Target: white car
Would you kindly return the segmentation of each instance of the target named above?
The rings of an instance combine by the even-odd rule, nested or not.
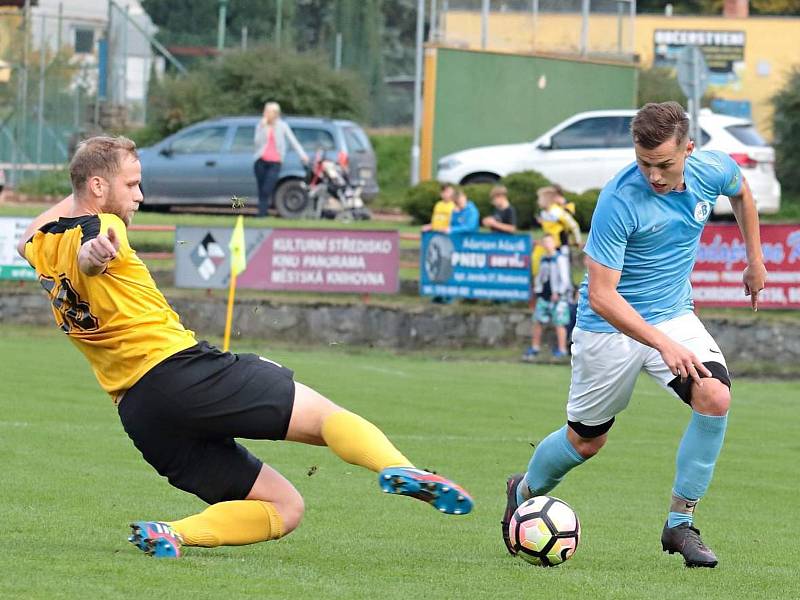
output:
[[[630,125],[636,110],[601,110],[576,114],[531,142],[473,148],[446,155],[439,160],[437,178],[441,182],[463,184],[495,181],[511,173],[533,170],[567,190],[580,193],[590,188],[600,188],[621,169],[635,160]],[[781,188],[774,171],[774,149],[766,144],[749,120],[713,113],[704,108],[699,117],[702,133],[701,148],[725,151],[738,163],[752,190],[759,212],[774,213],[779,211]],[[713,212],[718,215],[731,214],[731,207],[727,197],[720,197]]]

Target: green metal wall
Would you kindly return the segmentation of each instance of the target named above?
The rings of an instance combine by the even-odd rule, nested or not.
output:
[[[437,160],[448,153],[476,146],[530,141],[561,121],[575,113],[588,110],[635,107],[637,71],[633,65],[591,63],[585,61],[440,48],[437,52],[435,111],[434,115],[431,175],[435,177]],[[546,86],[540,90],[538,83],[543,74],[546,78]]]

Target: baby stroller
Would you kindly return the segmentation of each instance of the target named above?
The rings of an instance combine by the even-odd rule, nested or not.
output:
[[[307,183],[310,217],[315,218],[335,219],[344,222],[351,222],[355,220],[368,220],[372,217],[361,197],[362,189],[360,185],[355,185],[351,182],[345,167],[338,163],[325,157],[322,151],[318,149],[311,166],[307,173]]]

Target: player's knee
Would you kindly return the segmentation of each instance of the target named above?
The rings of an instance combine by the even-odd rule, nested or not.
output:
[[[721,416],[727,414],[730,406],[731,397],[729,388],[722,382],[716,379],[708,378],[703,379],[703,387],[695,385],[692,391],[692,396],[691,405],[693,410],[701,414],[713,416]]]
[[[596,438],[578,438],[576,442],[573,442],[573,445],[582,458],[588,459],[596,455],[605,444],[608,435],[604,435]]]
[[[302,520],[305,510],[304,500],[300,494],[296,493],[289,497],[273,502],[281,518],[282,522],[283,535],[285,536],[298,527]]]
[[[605,444],[607,440],[607,428],[604,432],[596,434],[592,431],[587,431],[597,426],[587,426],[577,423],[570,422],[567,431],[567,439],[583,459],[588,459],[596,455]],[[582,431],[576,431],[576,426]]]

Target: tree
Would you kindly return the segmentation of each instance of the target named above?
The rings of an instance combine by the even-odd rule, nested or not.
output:
[[[234,51],[224,54],[219,60],[206,62],[181,77],[168,77],[158,87],[156,97],[152,98],[148,115],[149,123],[162,137],[194,122],[222,114],[233,115],[260,114],[265,101],[277,99],[286,113],[360,119],[366,114],[367,102],[364,88],[353,74],[344,72],[336,73],[321,58],[263,46],[249,51]]]
[[[800,180],[796,177],[800,169],[800,65],[796,65],[790,73],[784,86],[772,97],[771,102],[774,110],[773,117],[774,146],[776,153],[776,167],[777,175],[785,191],[800,193]]]
[[[220,0],[142,0],[142,6],[159,29],[157,36],[160,41],[166,45],[187,45],[216,46]],[[228,36],[226,46],[238,45],[243,27],[248,27],[248,43],[254,45],[268,42],[274,44],[277,9],[277,2],[273,0],[228,0],[226,14],[226,29]],[[287,45],[291,46],[292,29],[290,25],[294,19],[296,1],[284,0],[282,4],[282,16],[283,22],[281,46]],[[233,45],[230,41],[238,42]]]
[[[640,69],[638,77],[638,87],[637,102],[639,107],[650,102],[664,102],[672,100],[686,106],[687,100],[679,84],[673,69],[662,67],[652,67],[648,69]],[[701,99],[701,106],[708,107],[714,97],[713,92],[709,91]]]

